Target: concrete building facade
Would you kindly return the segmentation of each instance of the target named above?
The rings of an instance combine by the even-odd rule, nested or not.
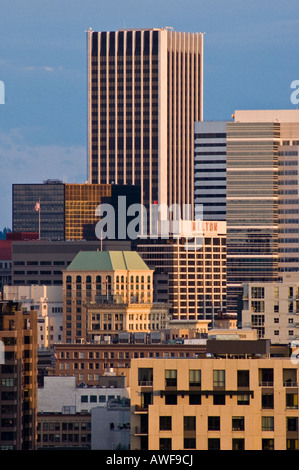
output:
[[[1,380],[0,385],[0,407],[1,411],[0,432],[0,450],[35,450],[36,446],[37,382],[37,313],[33,311],[23,313],[19,303],[1,301],[0,306],[0,350],[1,354],[0,369]]]
[[[142,449],[170,451],[183,450],[287,450],[298,449],[298,364],[293,363],[290,358],[274,359],[265,358],[253,359],[167,359],[158,361],[149,359],[133,360],[131,366],[131,404],[132,408],[131,425],[132,430],[131,449]],[[223,345],[224,341],[217,341]]]

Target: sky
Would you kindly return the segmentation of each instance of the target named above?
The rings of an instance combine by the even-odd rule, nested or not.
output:
[[[204,42],[204,107],[203,114],[205,120],[230,120],[235,109],[293,109],[297,106],[290,101],[292,81],[299,80],[299,0],[296,0],[161,0],[2,0],[0,7],[0,83],[4,84],[5,100],[0,99],[0,229],[12,226],[12,184],[23,183],[40,183],[46,179],[60,179],[67,183],[81,183],[87,181],[87,99],[86,32],[90,27],[95,31],[113,31],[126,28],[172,27],[176,31],[205,33]]]

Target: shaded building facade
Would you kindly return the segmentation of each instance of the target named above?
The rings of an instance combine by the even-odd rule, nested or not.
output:
[[[0,396],[1,419],[0,426],[0,450],[35,450],[36,446],[37,386],[37,313],[33,311],[22,313],[21,304],[11,302],[0,302],[0,346],[4,348],[4,359],[0,364],[1,371]]]

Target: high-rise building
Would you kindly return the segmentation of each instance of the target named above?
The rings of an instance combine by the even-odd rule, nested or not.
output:
[[[37,311],[22,312],[21,304],[12,302],[0,302],[0,349],[4,348],[4,356],[0,362],[0,407],[1,411],[0,432],[0,450],[35,450],[36,444],[37,387]]]
[[[234,114],[234,121],[227,123],[227,243],[228,301],[228,308],[235,309],[237,304],[237,298],[242,282],[257,282],[276,281],[283,272],[298,271],[298,262],[299,242],[297,225],[299,220],[298,174],[299,110],[255,110],[243,111],[237,110]]]
[[[137,185],[141,187],[141,202],[147,207],[155,202],[169,206],[173,204],[189,204],[192,210],[194,203],[193,181],[194,177],[194,122],[202,120],[203,84],[203,34],[175,32],[168,28],[121,30],[114,32],[95,32],[91,30],[87,34],[88,50],[88,179],[90,183]]]
[[[156,279],[154,296],[161,301],[159,291],[167,290],[168,299],[173,320],[186,320],[190,322],[202,319],[210,319],[212,322],[217,315],[226,311],[226,223],[222,221],[202,221],[202,235],[198,240],[198,245],[194,245],[194,240],[180,237],[176,239],[140,239],[137,244],[137,251],[149,267],[154,270],[154,275]]]

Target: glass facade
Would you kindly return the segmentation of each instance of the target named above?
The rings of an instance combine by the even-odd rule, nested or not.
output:
[[[31,232],[40,233],[41,238],[53,240],[64,240],[64,184],[59,181],[54,181],[50,180],[40,184],[13,184],[13,232]],[[40,200],[40,208],[38,212],[35,208],[36,204]]]
[[[236,311],[238,294],[242,283],[247,281],[273,281],[277,279],[278,271],[278,149],[280,133],[280,127],[278,123],[258,123],[234,122],[227,124],[227,243],[228,257],[227,264],[228,286],[228,305],[231,311]]]

